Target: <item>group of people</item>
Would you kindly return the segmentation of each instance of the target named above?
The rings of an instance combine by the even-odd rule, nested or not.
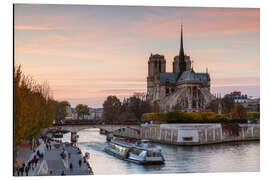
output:
[[[80,169],[82,165],[82,163],[86,163],[90,171],[90,173],[94,173],[92,171],[92,169],[89,164],[89,162],[88,164],[85,157],[83,157],[83,162],[82,159],[79,159],[78,164]],[[70,171],[74,170],[73,169],[73,165],[72,162],[70,162],[69,167]],[[62,176],[66,175],[65,171],[63,170],[61,173]]]
[[[17,168],[17,176],[28,176],[30,170],[34,171],[34,170],[38,165],[39,162],[43,159],[44,155],[44,153],[41,153],[40,150],[33,150],[34,153],[33,158],[26,163],[23,163],[21,167]],[[45,136],[41,136],[40,138],[44,143],[47,151],[52,149],[52,143],[53,139],[50,138]],[[59,154],[64,161],[66,158],[71,159],[71,153],[66,151],[64,147],[65,146],[62,146],[63,148],[61,153]],[[92,172],[92,170],[90,166],[87,162],[85,157],[81,158],[77,161],[79,168],[81,168],[83,163],[86,163],[88,167],[90,170],[90,175]],[[72,164],[72,161],[70,161],[69,165],[69,169],[71,172],[74,168],[74,164]],[[82,154],[81,150],[78,147],[74,146],[72,146],[76,149],[76,153],[78,154]],[[61,175],[66,175],[66,172],[63,170],[61,173]],[[50,170],[49,174],[51,175],[53,174],[52,170]],[[61,147],[62,143],[60,142],[61,145],[59,146]]]
[[[49,138],[45,136],[42,136],[41,138],[45,144],[47,150],[51,150],[52,148],[51,141],[53,141]]]
[[[31,160],[26,163],[28,164],[23,163],[21,167],[19,168],[17,168],[17,176],[21,176],[25,175],[28,176],[30,169],[34,170],[37,166],[39,161],[42,159],[43,159],[43,154],[38,151],[40,150],[38,150]]]

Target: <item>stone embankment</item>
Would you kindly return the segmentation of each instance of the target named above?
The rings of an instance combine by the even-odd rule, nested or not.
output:
[[[140,130],[129,128],[124,129],[114,132],[114,135],[125,137],[135,138],[140,139],[148,139],[157,142],[166,144],[185,145],[193,145],[212,144],[217,143],[239,141],[256,140],[260,140],[260,124],[233,124],[229,125],[221,124],[216,124],[159,124],[161,125],[153,124],[146,124],[141,126]]]

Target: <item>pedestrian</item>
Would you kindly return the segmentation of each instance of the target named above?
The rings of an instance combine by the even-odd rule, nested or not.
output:
[[[35,159],[34,164],[35,162],[35,167],[36,167],[39,159],[37,159],[39,158]]]
[[[21,167],[20,170],[21,176],[23,176],[24,168],[25,167]]]
[[[61,176],[64,176],[65,174],[64,170],[63,172],[62,170]]]
[[[87,158],[83,157],[84,161],[84,163],[86,163],[86,159]]]
[[[28,175],[29,169],[28,165],[25,169],[26,175],[27,177]]]
[[[30,160],[27,164],[28,170],[28,172],[31,168],[31,162]]]
[[[37,154],[39,158],[40,156],[40,151],[38,149]]]
[[[50,175],[52,175],[52,170],[49,171]]]
[[[47,142],[46,144],[46,148],[48,151],[49,148]]]
[[[82,161],[83,160],[79,159],[79,167],[81,167]]]
[[[17,168],[17,176],[20,176],[20,168]]]
[[[36,160],[33,159],[31,160],[32,170],[34,170],[34,161]]]
[[[71,156],[71,153],[68,153],[68,157],[70,160]]]
[[[72,164],[73,163],[70,163],[70,167],[69,165],[71,172],[73,167]]]

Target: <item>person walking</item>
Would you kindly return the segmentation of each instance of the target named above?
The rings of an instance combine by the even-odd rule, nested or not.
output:
[[[34,170],[34,160],[33,158],[30,162],[32,166],[32,170]]]
[[[38,149],[37,154],[37,156],[40,157],[40,151]]]
[[[20,168],[17,168],[17,176],[20,176]]]
[[[82,161],[83,160],[79,159],[79,167],[81,167]]]
[[[28,176],[29,168],[27,165],[25,169],[26,176]]]
[[[23,165],[20,169],[21,176],[23,176],[24,169]]]
[[[71,172],[73,167],[72,163],[71,162],[70,165],[70,167],[69,165]]]
[[[35,163],[35,167],[37,167],[37,164],[39,159],[37,157],[34,162]]]
[[[63,172],[62,170],[61,176],[64,176],[65,174],[64,170]]]

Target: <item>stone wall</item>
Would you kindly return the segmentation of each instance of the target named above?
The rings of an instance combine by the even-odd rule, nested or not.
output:
[[[166,144],[187,145],[194,145],[209,144],[226,142],[233,141],[258,140],[260,139],[260,126],[257,124],[239,124],[233,125],[211,124],[163,124],[159,125],[150,124],[146,125],[142,125],[140,131],[134,129],[128,128],[120,131],[114,132],[114,135],[125,137],[129,137],[139,139],[148,139],[157,142]]]

